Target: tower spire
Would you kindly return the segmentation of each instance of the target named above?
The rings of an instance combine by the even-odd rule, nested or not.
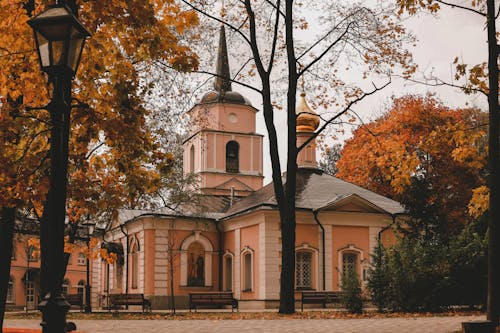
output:
[[[225,29],[223,24],[220,29],[219,43],[216,70],[217,77],[215,78],[214,85],[215,90],[219,92],[224,92],[231,91],[230,69],[229,67],[227,45],[226,40]]]

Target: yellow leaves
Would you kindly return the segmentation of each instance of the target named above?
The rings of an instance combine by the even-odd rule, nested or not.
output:
[[[37,238],[29,238],[28,241],[28,246],[31,246],[37,249],[40,249],[40,240]]]
[[[99,252],[100,257],[104,260],[109,264],[116,262],[117,258],[117,254],[112,252],[109,252],[105,249],[101,248]]]
[[[489,188],[486,186],[481,186],[473,190],[473,194],[468,206],[468,211],[471,216],[478,218],[484,214],[488,210],[489,204]]]
[[[64,252],[67,253],[71,253],[77,249],[79,247],[76,244],[72,243],[69,242],[69,236],[66,236],[64,240]]]

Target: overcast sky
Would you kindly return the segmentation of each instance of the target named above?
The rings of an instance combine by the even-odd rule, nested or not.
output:
[[[453,71],[452,63],[454,58],[458,56],[464,63],[477,64],[487,60],[487,53],[486,32],[484,28],[484,21],[482,17],[455,9],[443,8],[438,15],[421,14],[407,19],[405,25],[418,39],[416,46],[410,49],[419,68],[415,78],[420,80],[423,76],[422,72],[430,73],[449,82]],[[391,85],[354,108],[356,112],[362,116],[365,121],[372,119],[385,110],[390,101],[391,96],[400,96],[410,93],[418,93],[425,94],[429,92],[435,93],[444,104],[452,107],[477,106],[485,110],[488,100],[482,95],[465,95],[456,89],[445,87],[433,87],[407,82],[400,79],[393,79]],[[264,150],[264,183],[271,182],[271,172],[267,134],[262,113],[260,111],[257,115],[257,132],[265,135]],[[279,135],[282,168],[285,164],[286,154],[286,134],[285,113],[282,113],[276,123]],[[260,98],[249,91],[245,91],[235,87],[251,100],[254,106],[261,110]],[[345,139],[348,135],[341,139]]]

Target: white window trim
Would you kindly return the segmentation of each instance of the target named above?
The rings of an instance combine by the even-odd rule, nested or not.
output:
[[[212,259],[213,247],[210,241],[205,237],[201,235],[199,231],[196,231],[194,234],[185,238],[181,246],[181,265],[180,286],[188,286],[188,249],[191,244],[195,242],[199,242],[203,247],[205,252],[204,265],[204,274],[205,286],[208,287],[212,286]]]
[[[319,278],[320,280],[319,261],[319,251],[315,248],[308,245],[310,244],[304,243],[302,245],[295,248],[295,253],[299,252],[300,251],[304,251],[311,252],[313,257],[312,256],[312,261],[315,267],[312,272],[316,275],[313,281],[312,289],[316,290],[320,290],[320,283]],[[295,289],[297,288],[296,284],[296,280],[294,283]],[[294,280],[295,278],[295,273],[294,275]],[[296,258],[295,256],[295,260],[297,260]]]
[[[357,273],[359,278],[362,278],[360,270],[361,269],[361,265],[364,261],[364,251],[352,244],[350,244],[346,247],[342,248],[338,250],[338,284],[340,287],[340,283],[343,273],[343,254],[347,252],[348,253],[354,253],[358,254],[358,257],[359,261],[357,265],[356,270]]]
[[[223,286],[224,292],[227,288],[226,287],[226,280],[227,282],[226,275],[226,258],[231,258],[232,265],[231,274],[231,280],[232,284],[231,287],[231,291],[234,291],[234,282],[235,284],[234,277],[234,254],[227,250],[223,256]]]
[[[253,292],[255,291],[254,280],[254,250],[247,246],[241,250],[240,258],[242,258],[240,260],[242,264],[240,265],[241,269],[241,278],[240,280],[242,284],[241,287],[241,291],[244,292]],[[247,254],[250,253],[250,259],[251,257],[250,264],[251,269],[250,280],[250,285],[251,287],[249,291],[245,286],[245,278],[246,270],[245,272],[246,267],[245,262],[245,255]]]
[[[130,285],[130,289],[134,290],[138,290],[140,286],[140,270],[141,262],[139,254],[140,250],[140,244],[136,237],[132,237],[132,239],[130,242],[130,251],[128,255],[129,256],[128,260],[130,260],[130,267],[129,265],[130,271],[130,282],[129,280]],[[135,284],[136,284],[134,287],[134,269],[135,267],[134,262],[134,258],[136,255],[136,267],[137,265],[136,272],[137,274]]]

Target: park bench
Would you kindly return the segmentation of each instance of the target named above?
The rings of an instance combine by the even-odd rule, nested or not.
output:
[[[340,291],[302,291],[301,300],[302,310],[303,312],[304,304],[322,304],[325,308],[327,303],[340,303],[344,292]]]
[[[110,294],[110,308],[118,309],[123,306],[138,305],[142,306],[142,312],[151,311],[151,302],[147,299],[144,298],[144,294]]]
[[[84,307],[83,300],[83,295],[81,294],[67,294],[64,296],[67,302],[72,306],[78,306],[80,309],[80,311],[83,311]]]
[[[196,312],[198,306],[209,307],[217,307],[227,305],[231,305],[232,313],[236,308],[238,312],[238,300],[235,299],[232,292],[199,292],[197,293],[189,293],[189,304],[190,312],[193,308]]]

